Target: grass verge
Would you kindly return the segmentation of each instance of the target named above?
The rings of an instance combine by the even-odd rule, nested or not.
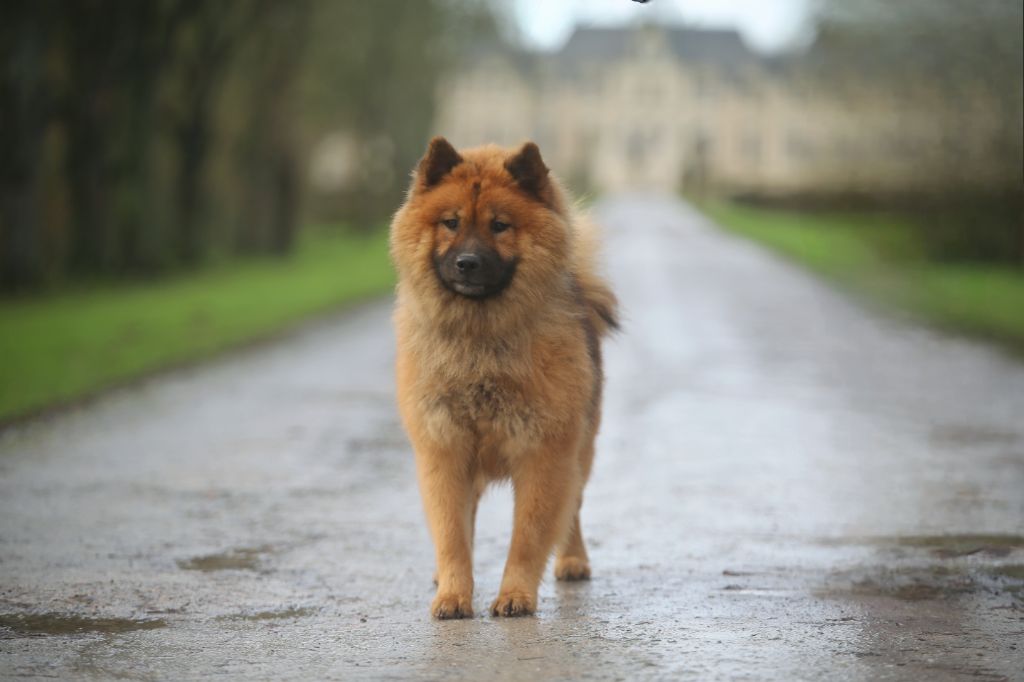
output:
[[[836,281],[889,307],[908,311],[920,319],[945,328],[999,341],[1020,352],[1024,352],[1024,271],[1002,266],[952,264],[933,262],[925,258],[914,224],[905,217],[877,214],[799,212],[737,205],[725,202],[707,202],[700,208],[718,224],[733,232],[761,243],[823,276]]]
[[[0,300],[0,422],[85,395],[154,370],[202,358],[244,342],[266,336],[313,315],[389,290],[395,279],[388,261],[386,233],[382,230],[369,235],[319,233],[305,237],[288,259],[259,258],[233,262],[191,274],[150,283],[100,287],[36,298]]]

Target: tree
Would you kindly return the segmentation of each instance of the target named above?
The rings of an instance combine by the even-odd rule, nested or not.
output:
[[[396,204],[430,129],[440,73],[469,37],[497,36],[489,5],[483,0],[375,0],[369,3],[316,0],[9,0],[0,4],[0,287],[5,291],[44,286],[48,276],[93,277],[144,276],[201,263],[210,253],[288,253],[303,215],[303,169],[308,151],[326,132],[343,129],[360,142],[361,177],[322,218],[347,218],[366,225],[380,224]],[[57,223],[43,224],[50,212],[66,216]],[[67,211],[50,211],[66,197]]]
[[[977,106],[988,104],[985,117],[998,123],[984,149],[988,189],[942,192],[926,198],[922,235],[933,254],[941,258],[1015,261],[1024,267],[1024,30],[1024,5],[1018,0],[857,0],[817,0],[817,35],[810,57],[818,66],[821,87],[828,87],[852,77],[869,79],[877,86],[888,89],[894,99],[913,97],[923,86],[941,92],[942,104],[929,113],[955,122],[943,143],[954,153],[946,154],[944,165],[920,170],[958,178],[961,171],[958,155],[965,151],[961,133],[977,124]]]
[[[53,104],[46,89],[46,61],[54,36],[48,26],[54,11],[52,3],[27,0],[13,0],[0,6],[0,96],[0,185],[0,288],[18,290],[37,284],[43,276],[37,189],[38,173],[43,139]]]

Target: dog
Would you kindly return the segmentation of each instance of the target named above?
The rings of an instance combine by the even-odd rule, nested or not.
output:
[[[403,423],[414,450],[420,491],[435,548],[437,593],[429,610],[438,620],[473,616],[472,550],[478,500],[489,482],[511,480],[514,493],[513,535],[500,589],[490,611],[497,617],[534,614],[539,584],[551,553],[556,552],[555,575],[560,580],[589,580],[591,571],[580,525],[581,494],[591,469],[600,417],[602,385],[601,337],[618,327],[617,299],[595,271],[597,241],[592,225],[568,200],[567,193],[545,165],[537,145],[529,141],[514,151],[491,145],[458,152],[444,137],[435,137],[415,170],[406,200],[392,219],[389,250],[399,278],[394,321],[397,338],[397,399]]]

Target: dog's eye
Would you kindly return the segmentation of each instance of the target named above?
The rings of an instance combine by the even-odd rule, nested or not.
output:
[[[491,226],[492,232],[497,233],[503,232],[510,228],[510,224],[508,223],[497,220],[493,220]]]
[[[457,217],[455,217],[442,220],[442,224],[447,228],[451,230],[457,230],[459,224],[459,220]]]

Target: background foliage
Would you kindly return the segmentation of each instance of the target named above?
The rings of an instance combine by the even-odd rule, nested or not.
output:
[[[462,42],[496,32],[487,7],[474,2],[379,0],[364,2],[244,0],[8,0],[0,5],[0,278],[0,292],[47,288],[71,279],[147,277],[236,254],[289,253],[304,219],[378,223],[394,207],[433,118],[433,96],[440,74]],[[327,201],[307,201],[305,171],[312,147],[332,130],[344,130],[358,162],[353,181]]]

